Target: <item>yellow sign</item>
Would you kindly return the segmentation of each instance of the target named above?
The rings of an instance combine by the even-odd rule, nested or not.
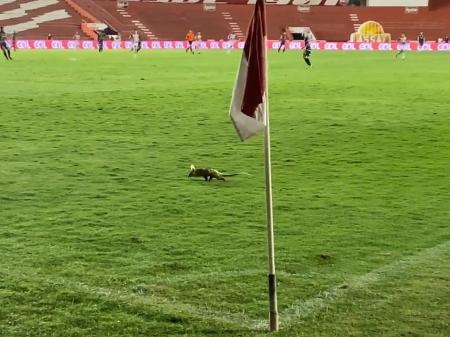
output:
[[[385,33],[383,28],[381,24],[375,21],[366,21],[359,27],[357,32],[351,34],[350,39],[351,42],[376,42],[387,43],[391,42],[391,36],[389,33]]]

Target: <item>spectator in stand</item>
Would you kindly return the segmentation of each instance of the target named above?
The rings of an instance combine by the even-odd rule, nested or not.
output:
[[[445,44],[446,43],[449,43],[449,36],[446,36],[444,39]]]
[[[52,35],[50,32],[47,36],[47,40],[52,40]]]

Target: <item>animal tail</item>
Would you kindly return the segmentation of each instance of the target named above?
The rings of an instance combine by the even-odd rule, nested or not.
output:
[[[246,172],[238,172],[236,173],[228,173],[224,174],[223,172],[222,176],[227,177],[235,176],[240,175],[245,175],[250,176],[252,175]]]

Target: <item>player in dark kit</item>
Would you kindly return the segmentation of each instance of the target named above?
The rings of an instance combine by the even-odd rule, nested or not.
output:
[[[16,51],[16,31],[14,31],[12,35],[12,47],[14,51],[15,53]]]
[[[0,27],[0,47],[4,55],[7,60],[12,60],[11,55],[10,49],[7,42],[7,37],[5,32],[4,31],[3,27]]]
[[[418,36],[418,42],[421,49],[424,45],[425,41],[425,37],[423,33],[424,32],[420,32],[420,34]]]
[[[303,52],[303,58],[306,64],[310,67],[312,66],[310,59],[311,53],[311,47],[308,39],[306,37],[305,40],[305,46],[302,48]]]
[[[278,51],[279,53],[282,48],[284,53],[286,49],[285,43],[286,44],[287,37],[287,33],[285,32],[283,32],[280,37],[279,42],[280,45],[279,46]]]
[[[101,52],[103,51],[104,41],[106,36],[104,32],[103,31],[99,31],[98,34],[98,49],[99,47],[98,51]]]

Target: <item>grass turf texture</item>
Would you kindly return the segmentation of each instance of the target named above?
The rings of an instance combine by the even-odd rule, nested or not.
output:
[[[135,59],[129,52],[106,52],[102,55],[92,52],[19,52],[13,62],[0,64],[2,73],[0,128],[0,336],[265,336],[267,304],[265,220],[262,136],[240,143],[226,115],[240,53],[209,52],[193,56],[180,52],[143,52]],[[449,223],[450,215],[450,105],[446,91],[450,84],[449,54],[409,53],[407,61],[395,60],[392,53],[313,53],[313,69],[306,70],[299,53],[270,54],[270,102],[271,106],[275,226],[281,336],[444,336],[449,331],[450,313]],[[253,175],[232,177],[226,182],[187,180],[190,163],[231,172],[247,172]]]

